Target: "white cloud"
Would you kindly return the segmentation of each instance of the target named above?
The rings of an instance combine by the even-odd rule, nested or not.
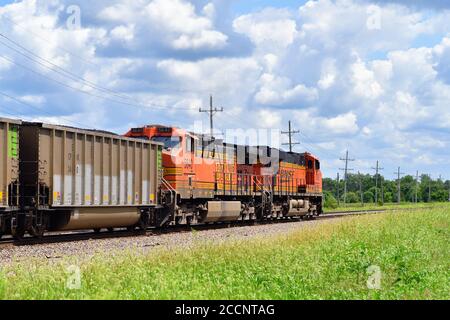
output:
[[[320,80],[318,81],[318,85],[321,89],[325,90],[329,88],[334,85],[337,76],[336,74],[337,70],[336,72],[335,60],[333,59],[327,59],[323,62],[322,67],[322,72]]]
[[[364,63],[359,61],[355,63],[351,66],[352,74],[352,80],[354,87],[354,93],[359,96],[365,98],[371,99],[375,99],[379,97],[383,92],[383,88],[375,79],[374,73],[367,69]]]
[[[276,9],[266,9],[258,13],[243,15],[234,20],[233,27],[236,32],[247,35],[254,44],[259,47],[263,47],[278,50],[287,47],[293,43],[297,32],[296,27],[296,21],[289,18],[290,14],[286,10]]]
[[[111,36],[115,39],[127,41],[130,41],[134,39],[134,33],[135,25],[128,25],[130,26],[121,25],[111,30]]]
[[[260,127],[265,128],[280,128],[282,119],[281,115],[275,111],[272,111],[268,109],[264,109],[257,112],[257,120]]]
[[[448,148],[450,120],[450,18],[450,12],[429,12],[392,4],[379,6],[381,15],[380,29],[367,28],[368,4],[362,1],[350,0],[324,0],[310,1],[296,9],[261,8],[236,16],[232,6],[222,1],[152,0],[79,2],[83,10],[81,30],[66,30],[64,19],[66,0],[25,0],[0,7],[0,20],[3,32],[37,54],[99,85],[126,93],[127,101],[170,106],[170,109],[135,108],[83,95],[58,86],[0,59],[1,91],[8,92],[28,103],[45,106],[45,110],[57,116],[43,119],[65,123],[66,119],[120,132],[137,123],[160,122],[184,127],[199,119],[207,120],[206,115],[197,113],[199,107],[208,105],[208,95],[213,93],[215,105],[224,107],[226,112],[217,114],[216,126],[222,129],[240,127],[284,128],[289,120],[293,120],[297,128],[310,138],[299,136],[298,140],[306,143],[325,161],[324,168],[336,169],[336,164],[330,160],[345,149],[353,150],[354,157],[382,158],[385,168],[392,162],[406,167],[422,153],[443,163],[450,163]],[[30,63],[31,67],[70,84],[75,82]],[[76,86],[97,94],[109,95],[84,85],[77,82]],[[0,53],[16,60],[18,55],[2,47]],[[5,16],[13,20],[17,25],[1,19]],[[46,41],[30,32],[40,34]],[[443,41],[435,45],[440,36]],[[28,116],[38,118],[35,113]]]
[[[194,35],[181,35],[180,37],[173,41],[173,47],[177,49],[187,49],[210,48],[218,48],[222,47],[226,44],[228,37],[222,33],[217,31],[211,30],[203,30],[199,33]]]
[[[21,101],[35,105],[41,105],[45,103],[46,102],[46,98],[44,96],[30,95],[25,95],[20,98]]]
[[[291,81],[287,78],[278,77],[271,74],[266,73],[261,76],[260,82],[261,84],[260,90],[255,94],[255,102],[266,105],[281,105],[293,103],[308,103],[317,99],[318,93],[316,88],[309,88],[302,84],[292,86]]]
[[[359,127],[357,123],[357,115],[352,112],[347,113],[338,115],[334,117],[325,117],[316,115],[318,109],[303,109],[305,110],[296,111],[293,113],[298,122],[300,126],[308,123],[308,130],[314,132],[323,137],[324,135],[331,138],[334,135],[354,135],[359,131]]]
[[[98,18],[115,23],[131,23],[136,25],[141,38],[140,39],[144,47],[146,43],[164,43],[176,50],[221,49],[227,45],[228,36],[220,31],[215,30],[213,21],[215,8],[213,3],[207,4],[203,9],[201,14],[197,13],[194,5],[188,1],[182,0],[165,0],[141,1],[131,3],[123,0],[111,6],[105,8],[98,14]]]

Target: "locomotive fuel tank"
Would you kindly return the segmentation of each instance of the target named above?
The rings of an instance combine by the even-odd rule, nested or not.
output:
[[[290,200],[289,203],[289,210],[287,216],[297,216],[307,214],[310,208],[310,202],[307,200]]]
[[[241,210],[242,206],[240,201],[207,201],[207,213],[206,218],[201,222],[224,222],[237,221],[241,214]]]

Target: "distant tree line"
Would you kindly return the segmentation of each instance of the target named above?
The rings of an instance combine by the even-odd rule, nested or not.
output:
[[[375,176],[367,174],[349,174],[347,181],[347,191],[345,203],[352,204],[362,203],[367,204],[374,204],[376,201],[380,205],[387,203],[394,203],[398,202],[398,180],[386,180],[382,175]],[[441,179],[433,180],[427,175],[422,175],[418,181],[412,176],[408,175],[401,178],[400,183],[400,202],[442,202],[449,201],[450,197],[449,193],[450,187],[450,181],[442,181]],[[338,184],[337,179],[323,178],[323,185],[325,200],[325,207],[334,208],[344,203],[344,192],[345,180],[340,180]]]

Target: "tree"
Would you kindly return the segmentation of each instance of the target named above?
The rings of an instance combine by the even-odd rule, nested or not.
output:
[[[325,192],[324,195],[324,207],[330,209],[335,209],[338,207],[338,203],[336,199],[331,192]]]
[[[346,199],[347,203],[351,203],[352,204],[360,202],[360,200],[356,192],[348,192],[347,195]]]
[[[361,202],[360,183],[362,188],[364,202],[373,203],[375,199],[375,193],[377,191],[379,203],[383,198],[385,203],[390,203],[397,201],[398,189],[398,183],[396,179],[392,180],[386,180],[383,176],[379,175],[378,180],[378,189],[376,189],[374,175],[364,174],[366,175],[349,174],[347,184],[347,203],[357,203]],[[401,201],[414,202],[417,188],[418,201],[423,202],[434,201],[444,202],[449,201],[449,197],[450,181],[432,180],[430,176],[426,175],[422,175],[418,184],[417,184],[415,176],[408,175],[401,178]],[[344,198],[344,179],[341,179],[339,185],[335,179],[323,178],[323,187],[324,191],[330,192],[335,199],[339,195],[342,202]]]
[[[363,196],[365,204],[366,203],[373,203],[374,201],[374,194],[370,191],[366,191],[367,192],[364,192]]]

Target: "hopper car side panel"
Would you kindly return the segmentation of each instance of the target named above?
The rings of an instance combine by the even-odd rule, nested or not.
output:
[[[23,184],[21,200],[21,212],[17,217],[16,233],[19,237],[26,231],[40,235],[45,229],[58,230],[68,230],[86,228],[132,227],[140,223],[149,223],[159,202],[159,194],[161,162],[159,158],[161,153],[161,145],[154,142],[127,138],[109,133],[36,123],[23,123],[21,130],[20,179]]]
[[[19,128],[21,121],[3,118],[0,118],[0,237],[11,232],[10,228],[11,214],[19,209],[19,192],[20,188],[19,179]]]

